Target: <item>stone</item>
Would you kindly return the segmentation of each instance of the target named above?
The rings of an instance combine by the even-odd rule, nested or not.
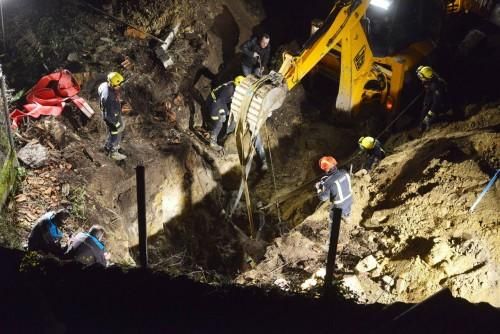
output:
[[[275,280],[274,285],[275,285],[281,289],[285,291],[289,291],[290,289],[289,283],[286,279],[282,278],[279,278]]]
[[[399,278],[396,283],[396,291],[399,295],[400,294],[407,290],[408,284],[408,283],[405,279],[401,278]]]
[[[429,265],[433,266],[445,260],[450,258],[453,254],[452,250],[446,241],[437,239],[436,242],[429,253],[425,258],[425,260]]]
[[[387,285],[390,287],[394,286],[395,282],[393,278],[387,275],[386,275],[382,277],[382,281]]]
[[[72,62],[77,62],[79,61],[79,57],[78,53],[74,52],[70,53],[69,54],[67,57],[67,61]]]
[[[309,290],[313,287],[317,285],[317,280],[313,278],[309,278],[311,279],[307,279],[304,283],[301,284],[301,289],[304,291]]]
[[[324,279],[326,275],[326,268],[321,268],[319,269],[318,269],[314,275],[317,278]]]
[[[370,255],[362,260],[356,265],[355,270],[360,273],[364,273],[369,272],[377,268],[378,264],[377,261],[373,255]]]
[[[47,164],[49,157],[49,152],[47,148],[42,145],[38,143],[28,143],[19,151],[17,155],[18,159],[28,166],[32,168],[37,168],[45,166]]]
[[[371,218],[371,223],[374,224],[381,224],[388,220],[388,215],[380,211],[378,211],[374,213]]]
[[[365,296],[365,292],[357,276],[347,276],[343,278],[341,282],[344,287],[348,289],[356,295],[361,298]]]

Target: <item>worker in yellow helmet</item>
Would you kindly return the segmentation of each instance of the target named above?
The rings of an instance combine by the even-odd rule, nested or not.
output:
[[[103,117],[108,129],[108,136],[104,148],[111,158],[118,161],[126,159],[127,157],[119,151],[122,134],[124,128],[124,124],[122,118],[122,110],[120,98],[120,86],[124,83],[124,78],[119,72],[110,72],[107,76],[107,81],[102,83],[98,88],[100,107],[103,113]]]
[[[218,143],[219,136],[221,135],[221,131],[225,126],[225,130],[221,137],[223,137],[233,131],[236,123],[230,119],[230,107],[236,86],[240,84],[245,78],[242,76],[238,76],[233,80],[222,84],[211,91],[206,101],[208,114],[208,120],[205,122],[207,129],[210,133],[210,147],[218,151],[223,148]]]
[[[424,87],[425,93],[423,107],[421,113],[421,120],[422,118],[421,129],[422,132],[428,131],[432,123],[434,123],[437,117],[447,111],[448,107],[447,98],[447,83],[429,66],[419,66],[417,69],[417,75]]]
[[[381,160],[385,158],[385,152],[379,140],[375,138],[368,136],[360,137],[358,141],[358,145],[362,152],[366,153],[367,158],[363,166],[367,171],[370,171],[374,165],[378,163]]]

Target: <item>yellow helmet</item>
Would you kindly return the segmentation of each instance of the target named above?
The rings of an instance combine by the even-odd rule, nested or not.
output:
[[[374,148],[375,146],[375,139],[372,137],[368,137],[361,137],[358,142],[359,145],[361,149],[368,150],[370,150]]]
[[[425,81],[431,80],[434,76],[434,71],[431,67],[427,66],[419,66],[417,69],[417,75],[420,80]]]
[[[234,80],[235,85],[238,86],[245,78],[244,76],[240,75],[241,76],[237,76]]]
[[[116,72],[110,72],[107,76],[107,80],[109,85],[114,88],[118,87],[124,82],[124,78],[120,73]]]

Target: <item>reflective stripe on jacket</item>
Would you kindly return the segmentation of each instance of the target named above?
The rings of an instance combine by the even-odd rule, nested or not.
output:
[[[121,104],[119,98],[114,89],[110,88],[107,82],[103,82],[98,88],[99,99],[100,107],[103,113],[103,117],[105,121],[112,125],[117,129],[121,127],[122,123],[122,117]]]
[[[351,180],[349,174],[344,170],[340,170],[334,169],[333,171],[323,176],[320,182],[320,188],[318,194],[319,200],[324,201],[329,200],[333,203],[333,207],[339,208],[343,210],[343,215],[349,215],[351,210],[352,200],[352,195]]]

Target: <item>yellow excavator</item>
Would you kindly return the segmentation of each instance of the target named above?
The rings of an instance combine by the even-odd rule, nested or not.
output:
[[[282,85],[281,89],[292,90],[313,68],[339,81],[339,87],[336,103],[336,111],[355,115],[364,104],[377,102],[389,111],[395,110],[399,107],[401,94],[408,74],[414,75],[413,70],[434,50],[441,35],[444,16],[448,14],[473,12],[485,15],[492,13],[492,21],[498,20],[499,3],[493,0],[354,0],[352,1],[338,1],[324,22],[313,22],[312,35],[298,55],[285,53],[283,64],[277,73],[271,73],[268,79],[271,85]],[[236,94],[237,98],[250,93],[245,90],[259,79],[249,76],[247,84],[242,86]],[[240,116],[242,111],[240,104],[236,103],[233,111]],[[267,93],[272,90],[265,84],[259,87]],[[260,96],[262,100],[266,100],[258,91],[254,96]],[[281,101],[274,101],[273,106],[278,107]]]
[[[244,189],[251,221],[251,207],[246,179],[254,153],[252,142],[263,124],[273,111],[282,105],[288,92],[296,86],[309,73],[314,69],[338,80],[339,86],[336,102],[336,111],[350,115],[355,114],[366,104],[377,103],[389,111],[398,110],[405,80],[414,75],[414,70],[435,48],[440,37],[445,16],[452,13],[473,12],[490,15],[492,23],[498,23],[500,15],[500,4],[494,0],[353,0],[337,2],[324,22],[314,22],[312,26],[312,35],[298,54],[284,53],[283,63],[278,72],[273,72],[260,78],[250,74],[236,89],[231,106],[231,113],[237,123],[236,136],[243,177],[240,195]]]

